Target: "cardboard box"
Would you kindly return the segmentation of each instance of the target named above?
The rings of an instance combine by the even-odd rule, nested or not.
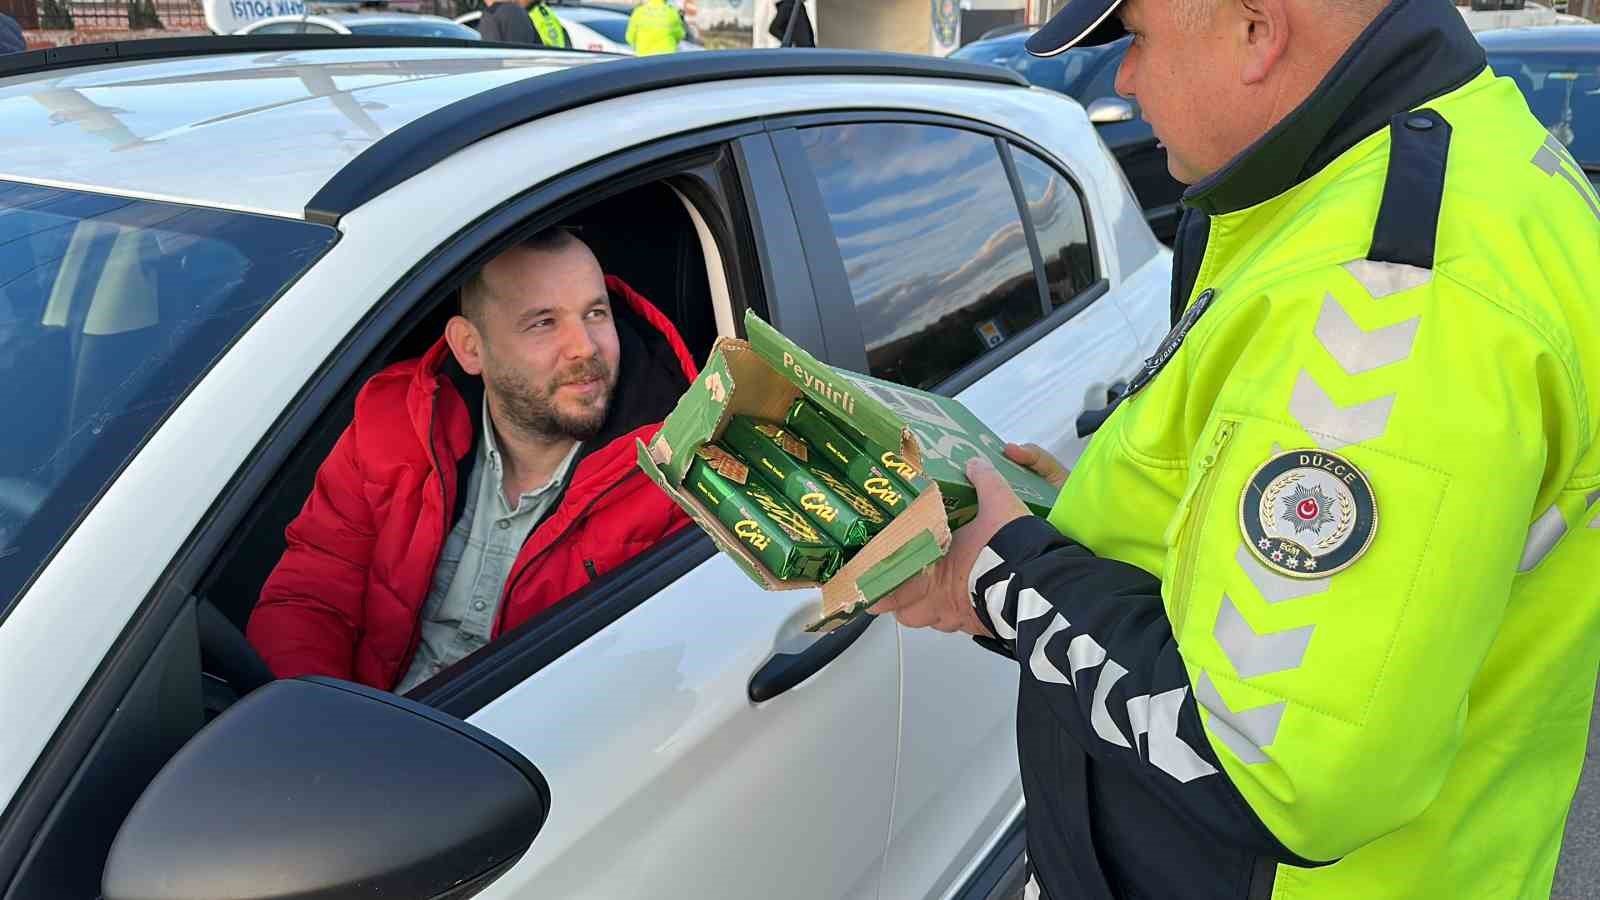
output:
[[[1047,515],[1057,492],[1043,479],[1003,457],[1004,442],[954,400],[837,370],[818,361],[752,313],[745,319],[748,341],[719,337],[708,362],[649,446],[637,444],[638,463],[755,582],[770,590],[820,588],[823,602],[813,630],[831,630],[866,610],[870,605],[942,557],[949,547],[951,528],[970,520],[976,512],[976,495],[965,475],[965,463],[975,455],[987,455],[1033,512]],[[801,395],[818,405],[847,435],[893,453],[927,481],[920,494],[825,583],[776,579],[693,494],[680,488],[699,447],[720,438],[728,419],[739,414],[779,424]]]

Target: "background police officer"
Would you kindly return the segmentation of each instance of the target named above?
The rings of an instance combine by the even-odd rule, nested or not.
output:
[[[545,0],[534,0],[528,6],[528,15],[538,34],[541,42],[544,46],[556,48],[571,48],[570,37],[558,18],[549,7]]]
[[[685,37],[687,32],[681,15],[678,10],[665,0],[645,0],[632,11],[625,36],[627,42],[639,56],[677,52],[679,44]]]
[[[1028,42],[1037,55],[1133,33],[1116,88],[1139,102],[1188,190],[1173,260],[1173,330],[1076,464],[1048,521],[1028,516],[990,466],[970,467],[981,510],[937,567],[882,602],[904,624],[992,635],[1019,661],[1018,740],[1035,896],[1077,898],[1531,898],[1549,895],[1565,816],[1582,766],[1600,644],[1600,202],[1571,157],[1533,118],[1514,83],[1486,70],[1484,55],[1449,0],[1074,0]]]

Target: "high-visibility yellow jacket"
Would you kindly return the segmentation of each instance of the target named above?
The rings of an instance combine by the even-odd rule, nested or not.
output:
[[[1022,664],[1019,734],[1032,862],[1047,897],[1508,900],[1548,897],[1567,813],[1584,759],[1600,646],[1600,198],[1561,145],[1534,119],[1513,81],[1494,77],[1456,11],[1443,0],[1396,0],[1302,108],[1224,170],[1191,190],[1174,260],[1176,328],[1078,461],[1048,522],[1025,518],[1001,530],[972,575],[976,608]]]
[[[543,45],[555,48],[567,48],[571,46],[569,35],[555,14],[551,11],[546,3],[541,0],[528,7],[529,16],[539,35]]]
[[[681,14],[665,0],[645,0],[631,14],[626,34],[626,40],[639,56],[676,52],[680,41],[685,38],[686,31]]]

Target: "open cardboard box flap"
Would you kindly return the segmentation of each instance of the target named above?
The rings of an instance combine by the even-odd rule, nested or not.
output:
[[[796,397],[807,396],[875,442],[899,448],[903,458],[919,467],[922,456],[913,433],[887,408],[858,389],[841,388],[849,382],[796,346],[753,314],[745,319],[751,342],[719,337],[709,361],[647,448],[641,441],[637,448],[638,464],[752,579],[771,591],[821,587],[821,606],[812,630],[830,630],[844,623],[946,554],[951,537],[943,498],[936,484],[931,484],[900,515],[863,547],[826,583],[778,579],[750,554],[697,498],[679,488],[699,447],[720,437],[729,417],[739,414],[781,423]]]

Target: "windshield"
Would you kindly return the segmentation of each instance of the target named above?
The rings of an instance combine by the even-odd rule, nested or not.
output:
[[[975,42],[960,48],[948,55],[950,58],[980,63],[986,63],[1003,66],[1010,68],[1018,57],[1027,55],[1024,41],[1016,40],[991,40]]]
[[[1005,39],[972,43],[952,53],[950,57],[971,62],[994,64],[1019,72],[1030,84],[1077,97],[1083,77],[1100,51],[1096,49],[1074,49],[1049,57],[1035,57],[1026,52],[1024,40]]]
[[[623,16],[603,15],[574,17],[574,20],[596,32],[609,41],[620,44],[626,44],[626,32],[629,18]]]
[[[1573,157],[1593,175],[1595,166],[1600,166],[1600,55],[1545,53],[1490,53],[1488,62],[1498,75],[1512,78],[1523,92],[1534,115],[1566,146]]]
[[[415,21],[393,21],[358,23],[345,23],[354,34],[464,39],[469,40],[481,40],[481,35],[473,28],[450,21],[419,20]]]
[[[8,386],[0,415],[0,616],[9,609],[23,587],[153,429],[222,352],[281,291],[333,242],[336,232],[323,226],[241,213],[138,200],[0,181],[0,382]]]

